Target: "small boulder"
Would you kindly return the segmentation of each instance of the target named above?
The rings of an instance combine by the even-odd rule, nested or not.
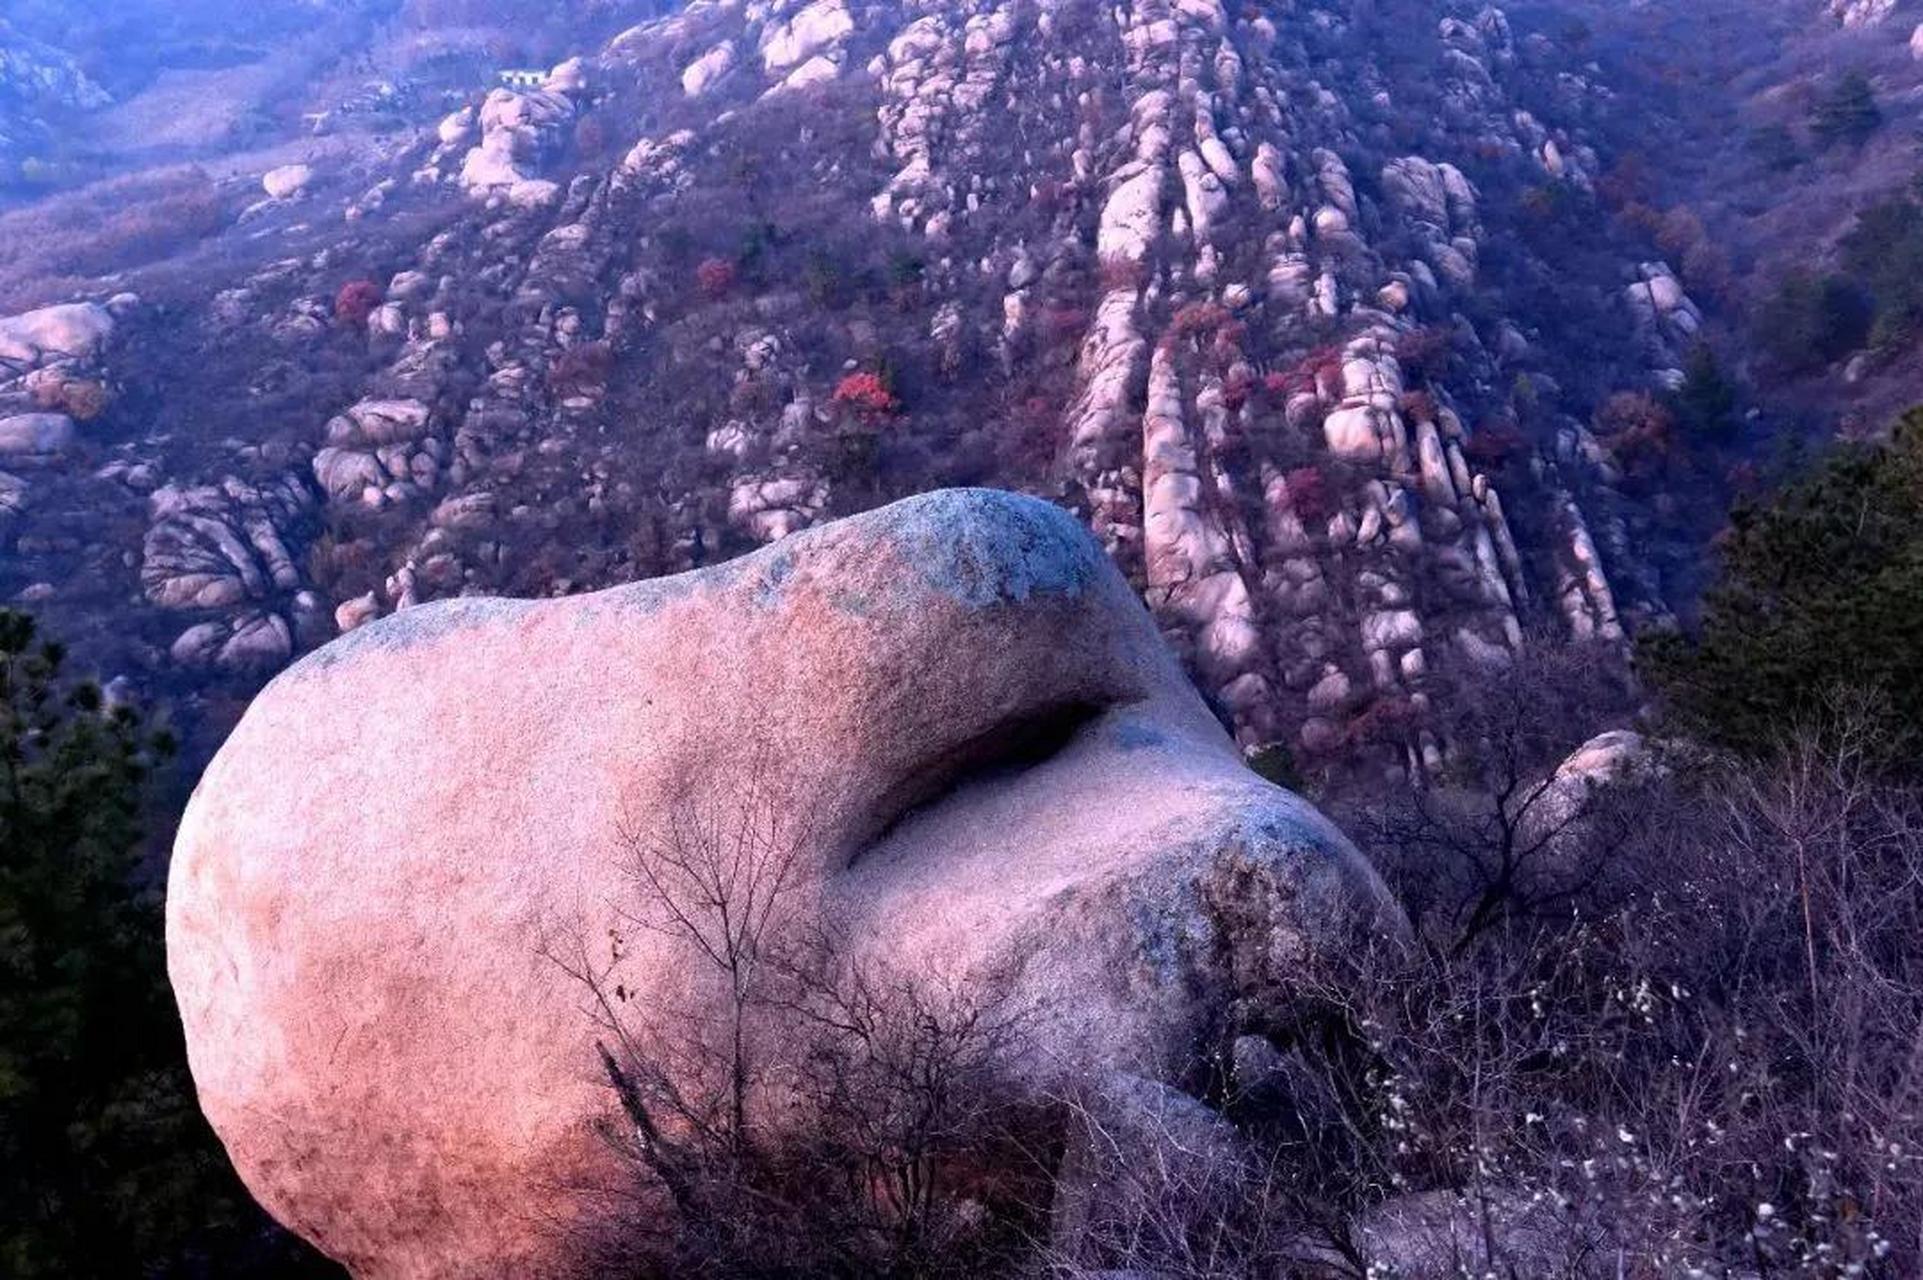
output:
[[[77,441],[74,421],[62,413],[31,413],[0,419],[0,455],[15,454],[36,455],[57,454],[65,451]]]
[[[278,200],[292,199],[304,192],[314,177],[314,172],[310,166],[303,164],[295,164],[276,168],[263,175],[262,186],[268,197]]]

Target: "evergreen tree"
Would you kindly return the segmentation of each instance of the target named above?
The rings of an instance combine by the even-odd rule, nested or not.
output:
[[[1740,425],[1737,387],[1725,374],[1713,350],[1706,344],[1698,343],[1687,355],[1684,368],[1685,381],[1674,397],[1674,408],[1686,434],[1692,439],[1727,443],[1737,434]]]
[[[0,1273],[13,1278],[288,1274],[295,1254],[284,1236],[277,1239],[243,1192],[196,1106],[165,973],[159,895],[139,883],[144,785],[172,744],[127,707],[110,705],[95,685],[64,678],[62,648],[38,638],[33,620],[19,613],[0,609]]]
[[[1883,122],[1883,115],[1876,101],[1873,88],[1867,76],[1859,70],[1852,70],[1844,75],[1830,92],[1820,98],[1813,109],[1811,123],[1814,136],[1825,145],[1844,143],[1859,145],[1868,139]]]
[[[1853,278],[1867,288],[1875,301],[1875,317],[1870,336],[1872,345],[1882,349],[1897,348],[1923,327],[1923,208],[1911,196],[1904,195],[1883,201],[1863,211],[1841,243],[1843,264]]]
[[[1836,275],[1821,276],[1799,269],[1786,272],[1775,292],[1757,311],[1754,334],[1771,360],[1786,373],[1815,372],[1859,347],[1869,331],[1871,316],[1869,301],[1848,280]]]
[[[1643,670],[1685,729],[1742,753],[1762,751],[1788,727],[1822,713],[1824,701],[1841,688],[1875,689],[1887,700],[1904,732],[1893,739],[1892,763],[1914,769],[1917,726],[1923,726],[1923,532],[1923,408],[1907,413],[1884,446],[1841,446],[1812,472],[1769,499],[1737,508],[1721,544],[1721,580],[1705,596],[1699,633],[1692,639],[1674,635],[1650,637],[1642,647]]]

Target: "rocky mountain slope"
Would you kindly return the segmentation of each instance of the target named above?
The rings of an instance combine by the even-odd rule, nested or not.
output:
[[[1602,182],[1621,212],[1651,225],[1690,288],[1707,305],[1714,339],[1755,384],[1759,401],[1819,428],[1874,434],[1923,396],[1923,346],[1913,325],[1867,326],[1853,311],[1908,312],[1906,288],[1867,275],[1846,246],[1879,207],[1911,197],[1923,162],[1923,7],[1910,0],[1705,0],[1692,4],[1623,5],[1589,0],[1550,0],[1524,7],[1534,16],[1579,24],[1600,76],[1637,110],[1614,113],[1605,128],[1615,163]],[[1847,277],[1843,315],[1803,317],[1780,304],[1789,283],[1806,274]],[[1871,258],[1902,259],[1901,237],[1885,232]],[[1891,278],[1907,274],[1898,261],[1885,274]],[[1843,97],[1854,82],[1864,101]]]
[[[1422,710],[1458,673],[1499,663],[1535,628],[1612,641],[1668,614],[1714,504],[1637,474],[1630,447],[1584,425],[1609,392],[1675,386],[1703,317],[1671,268],[1616,231],[1595,204],[1596,127],[1614,98],[1573,51],[1477,2],[1352,0],[905,3],[691,4],[529,84],[486,91],[387,169],[288,174],[224,236],[147,275],[102,281],[95,301],[0,322],[0,592],[54,616],[103,668],[207,711],[332,635],[425,600],[469,593],[562,594],[698,567],[847,512],[943,484],[994,484],[1044,495],[1084,519],[1123,568],[1245,748],[1284,745],[1305,764],[1357,757],[1393,773],[1439,761]]]
[[[64,51],[23,34],[0,17],[0,181],[17,174],[21,163],[30,158],[52,128],[51,118],[103,107],[111,98]]]

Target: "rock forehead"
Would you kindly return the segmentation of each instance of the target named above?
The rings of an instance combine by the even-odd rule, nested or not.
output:
[[[1160,1071],[1193,1040],[1224,938],[1223,884],[1252,884],[1233,911],[1280,913],[1252,946],[1282,945],[1316,918],[1375,904],[1380,888],[1337,833],[1300,801],[1255,780],[1187,683],[1124,581],[1074,521],[1041,501],[963,490],[933,495],[809,532],[729,565],[594,595],[538,602],[464,600],[417,608],[364,628],[293,667],[262,694],[207,772],[182,823],[169,885],[169,962],[203,1106],[262,1203],[362,1276],[552,1275],[563,1268],[568,1223],[595,1212],[591,1189],[613,1177],[591,1123],[603,1112],[584,993],[542,954],[560,939],[605,938],[632,890],[621,867],[617,834],[690,804],[721,811],[762,776],[806,824],[811,902],[857,926],[866,946],[903,965],[956,975],[1019,955],[1028,993],[1061,1007],[1049,1052],[1076,1065]],[[613,980],[645,1000],[677,971],[669,942],[629,936]],[[1052,734],[1053,755],[1020,771],[977,776],[1006,739]]]
[[[455,599],[406,611],[324,648],[288,673],[334,665],[367,649],[399,650],[467,628],[556,611],[580,612],[584,618],[656,613],[676,603],[752,603],[751,617],[797,607],[802,596],[818,593],[848,617],[861,618],[884,612],[907,615],[938,602],[976,609],[999,603],[1096,600],[1106,607],[1131,598],[1100,550],[1065,512],[1041,500],[988,490],[950,490],[913,498],[859,517],[804,532],[776,545],[719,566],[560,602]]]

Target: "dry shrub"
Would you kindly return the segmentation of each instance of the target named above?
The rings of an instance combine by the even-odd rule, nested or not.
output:
[[[218,232],[227,222],[227,208],[209,175],[196,168],[135,175],[106,181],[40,200],[0,216],[0,311],[13,311],[46,304],[79,291],[92,278],[154,262]]]
[[[1427,718],[1421,706],[1407,696],[1381,696],[1373,699],[1343,727],[1343,737],[1347,746],[1356,749],[1372,745],[1403,745],[1412,740]]]
[[[1490,470],[1499,469],[1526,450],[1527,442],[1519,429],[1512,422],[1494,421],[1477,428],[1462,444],[1462,451],[1466,460],[1479,467]]]
[[[1396,358],[1404,373],[1412,378],[1424,381],[1438,380],[1447,374],[1455,343],[1453,331],[1444,326],[1428,326],[1400,334],[1396,346]]]
[[[347,328],[364,328],[372,314],[385,301],[385,292],[378,283],[364,278],[345,283],[336,294],[333,309],[336,322]]]
[[[1098,272],[1099,281],[1104,291],[1139,290],[1146,281],[1147,272],[1145,266],[1140,262],[1119,254],[1108,254],[1100,260]]]
[[[63,413],[81,423],[96,421],[105,413],[112,401],[112,396],[106,386],[96,380],[56,378],[43,381],[34,388],[34,397],[37,407],[47,411]]]
[[[686,957],[693,1002],[645,1007],[611,983],[591,944],[576,938],[548,953],[590,996],[607,1083],[623,1123],[606,1125],[605,1136],[631,1164],[643,1213],[610,1236],[582,1242],[587,1275],[982,1275],[1011,1268],[1045,1206],[1048,1162],[1029,1146],[1044,1124],[1003,1072],[1020,1053],[1025,1020],[995,976],[965,984],[913,977],[858,958],[845,938],[804,918],[802,860],[812,827],[790,815],[778,788],[758,769],[726,813],[716,815],[691,801],[675,807],[660,828],[623,830],[619,846],[635,892],[623,919],[678,946]]]
[[[1432,423],[1436,421],[1438,410],[1437,401],[1431,393],[1425,390],[1406,391],[1401,397],[1399,408],[1404,417],[1410,421],[1420,423]]]
[[[1184,305],[1174,313],[1163,340],[1169,344],[1212,334],[1231,321],[1231,315],[1225,307],[1216,302],[1197,302]]]
[[[1597,428],[1618,458],[1632,471],[1644,471],[1660,463],[1673,451],[1677,419],[1669,408],[1647,392],[1623,391],[1611,394],[1598,409],[1595,418]]]
[[[1337,500],[1327,475],[1318,467],[1311,465],[1293,469],[1286,473],[1285,484],[1292,509],[1305,526],[1312,528],[1325,523],[1333,516],[1337,508]]]
[[[1574,652],[1508,679],[1527,687],[1479,714],[1480,748],[1452,814],[1370,832],[1413,918],[1413,937],[1283,959],[1246,977],[1217,1043],[1198,1053],[1203,1097],[1233,1132],[1173,1100],[1120,1121],[1098,1101],[1072,1110],[1070,1154],[1093,1132],[1104,1214],[1054,1261],[1066,1275],[1379,1277],[1481,1275],[1657,1280],[1680,1276],[1911,1277],[1923,1263],[1923,960],[1923,792],[1874,768],[1889,729],[1864,699],[1839,701],[1827,722],[1792,736],[1767,765],[1671,758],[1608,789],[1565,791],[1547,819],[1544,763],[1598,720],[1573,677],[1585,659]],[[1492,890],[1502,910],[1476,910]]]
[[[1085,310],[1064,304],[1053,304],[1044,309],[1042,316],[1042,329],[1048,341],[1053,342],[1079,338],[1088,325],[1089,315]]]
[[[711,298],[718,298],[727,293],[736,283],[738,272],[735,263],[719,257],[710,257],[703,260],[696,268],[696,282],[703,294]]]
[[[615,365],[614,352],[608,343],[599,341],[578,344],[568,348],[554,361],[549,370],[548,381],[551,393],[559,398],[584,395],[595,396],[605,391],[612,377]]]
[[[672,818],[663,830],[624,837],[637,888],[634,923],[680,938],[720,998],[691,1019],[666,1011],[651,1026],[605,985],[585,947],[563,960],[601,1008],[604,1065],[625,1123],[610,1128],[644,1187],[676,1206],[670,1231],[628,1238],[622,1260],[596,1274],[1157,1276],[1167,1280],[1481,1275],[1656,1280],[1679,1276],[1910,1277],[1923,1258],[1923,788],[1878,772],[1890,731],[1870,699],[1836,700],[1826,721],[1789,738],[1767,764],[1663,756],[1605,786],[1556,784],[1555,761],[1622,708],[1622,675],[1599,650],[1545,650],[1488,679],[1433,726],[1455,744],[1451,775],[1359,826],[1409,912],[1410,934],[1307,952],[1269,948],[1234,969],[1230,1002],[1178,1088],[1115,1076],[1046,1100],[1023,1099],[1000,1070],[1019,1051],[1023,1020],[988,985],[945,990],[875,968],[789,910],[801,840],[756,783],[748,821]]]
[[[1551,1206],[1554,1215],[1473,1265],[1528,1274],[1672,1276],[1747,1267],[1782,1276],[1913,1275],[1923,1255],[1923,959],[1912,942],[1923,922],[1923,792],[1874,768],[1888,729],[1868,700],[1839,700],[1824,723],[1793,735],[1765,765],[1659,757],[1610,784],[1556,785],[1550,767],[1575,737],[1610,719],[1617,695],[1582,675],[1593,659],[1574,650],[1535,659],[1479,688],[1447,732],[1475,743],[1457,791],[1439,784],[1359,824],[1413,917],[1417,945],[1325,958],[1306,981],[1285,975],[1262,1006],[1314,1010],[1347,1038],[1296,1037],[1305,1046],[1341,1044],[1319,1068],[1349,1109],[1343,1131],[1376,1136],[1340,1153],[1341,1172],[1391,1192],[1449,1195],[1472,1224],[1526,1205]],[[1370,1217],[1362,1203],[1346,1206],[1351,1224]]]

